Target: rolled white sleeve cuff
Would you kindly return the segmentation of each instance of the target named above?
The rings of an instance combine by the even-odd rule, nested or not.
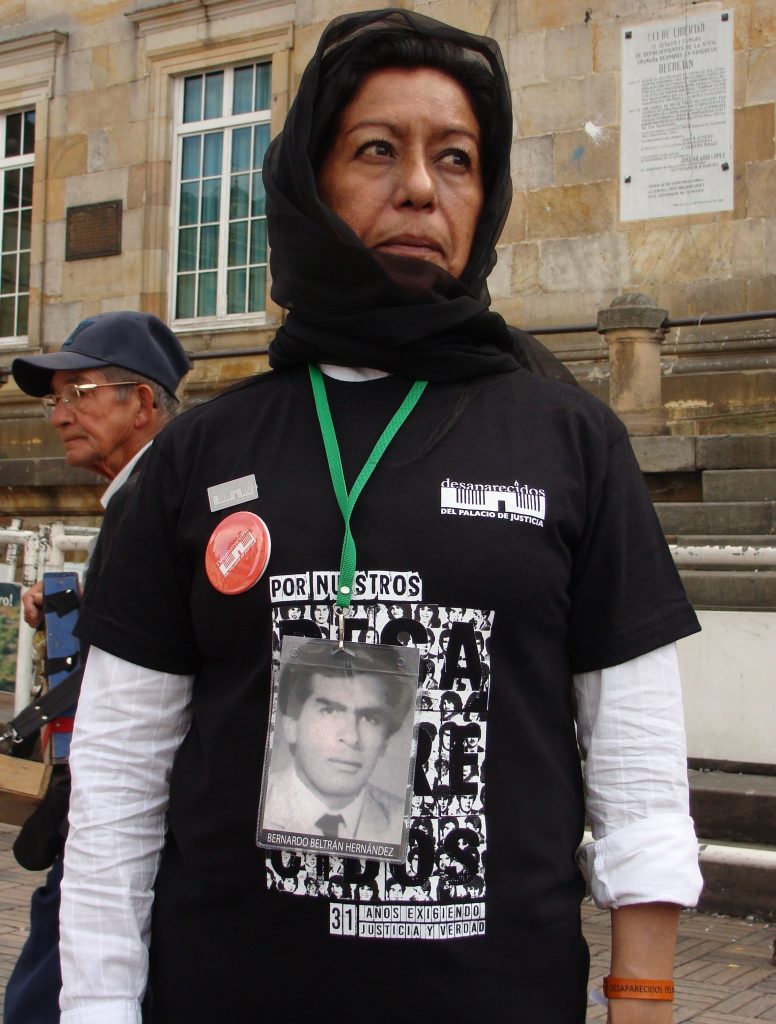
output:
[[[680,814],[665,814],[634,822],[616,830],[582,848],[579,855],[580,865],[590,885],[593,898],[598,907],[614,909],[625,906],[650,902],[666,902],[688,907],[696,904],[703,886],[698,859],[698,848],[691,817]]]
[[[116,1000],[105,1000],[86,1007],[74,1008],[61,1013],[61,1024],[141,1024],[141,1012],[138,1003],[134,1001]]]

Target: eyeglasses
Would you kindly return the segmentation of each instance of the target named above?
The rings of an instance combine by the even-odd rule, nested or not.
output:
[[[51,394],[43,396],[41,400],[46,418],[50,420],[59,401],[65,406],[73,405],[77,408],[83,399],[98,388],[134,385],[139,385],[139,381],[121,381],[115,382],[76,384],[65,384],[59,396]]]

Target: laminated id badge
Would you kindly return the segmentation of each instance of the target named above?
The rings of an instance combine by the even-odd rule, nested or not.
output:
[[[348,643],[344,646],[332,640],[285,635],[282,642],[279,665],[275,674],[256,842],[266,849],[286,849],[394,862],[405,861],[408,843],[407,819],[410,812],[415,750],[414,720],[418,694],[419,650],[410,647]]]

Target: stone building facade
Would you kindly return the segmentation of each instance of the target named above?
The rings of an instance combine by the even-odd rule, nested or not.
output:
[[[0,301],[0,367],[7,368],[16,353],[56,349],[79,320],[96,312],[125,308],[148,310],[171,322],[197,363],[186,385],[186,400],[196,400],[266,364],[265,351],[281,313],[269,299],[259,162],[268,138],[279,130],[303,69],[330,17],[373,5],[343,0],[33,0],[6,0],[0,7],[0,165],[3,229]],[[773,309],[776,264],[776,7],[771,0],[744,0],[692,5],[692,13],[732,11],[734,27],[735,207],[732,211],[626,222],[619,221],[620,38],[623,27],[686,15],[687,0],[420,0],[402,5],[499,39],[508,65],[514,98],[514,201],[490,284],[495,307],[524,328],[589,323],[622,292],[646,293],[673,318]],[[669,428],[674,434],[761,430],[776,421],[775,320],[673,329],[663,341],[663,399]],[[74,479],[49,465],[48,500],[32,498],[38,477],[25,460],[61,455],[37,408],[7,380],[0,389],[0,454],[15,467],[0,485],[10,504],[2,511],[36,516],[61,505]],[[564,333],[545,338],[590,389],[608,398],[607,345],[597,333]]]

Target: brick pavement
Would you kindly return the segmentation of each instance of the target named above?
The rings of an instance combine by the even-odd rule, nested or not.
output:
[[[692,1021],[696,1024],[758,1024],[776,1020],[776,968],[771,963],[776,926],[726,917],[685,912],[681,920],[676,972],[677,990],[674,1017],[675,1024]],[[45,873],[29,873],[16,866],[10,848],[18,829],[0,823],[0,1010],[3,1003],[5,984],[26,935],[30,893],[41,882]],[[583,908],[584,929],[591,949],[591,984],[598,987],[607,970],[610,944],[608,915],[586,902]],[[591,1005],[588,1014],[588,1022],[605,1021],[605,1009]]]

